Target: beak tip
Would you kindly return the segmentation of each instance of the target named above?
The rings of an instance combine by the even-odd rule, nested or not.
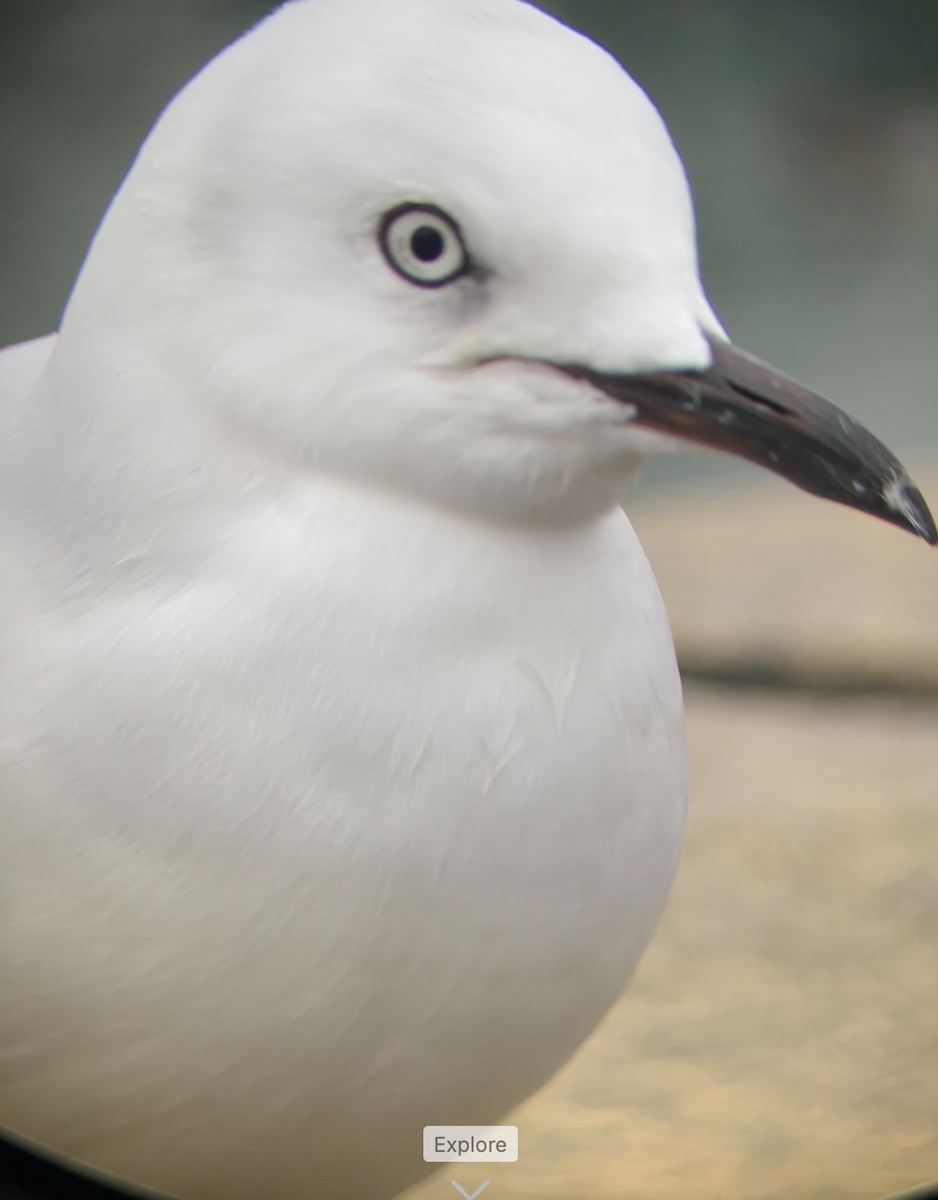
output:
[[[908,529],[931,546],[938,545],[938,527],[921,492],[910,479],[902,479],[897,481],[886,498],[896,523]]]

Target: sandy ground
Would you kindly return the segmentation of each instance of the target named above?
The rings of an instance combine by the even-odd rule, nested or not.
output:
[[[631,514],[664,593],[682,662],[694,671],[758,670],[814,684],[912,690],[938,695],[938,553],[905,532],[832,503],[822,503],[779,481],[728,492],[718,488],[682,493],[638,506]],[[938,515],[938,471],[925,469],[915,473]]]
[[[628,994],[565,1071],[510,1119],[521,1129],[518,1165],[447,1167],[410,1199],[457,1196],[449,1181],[455,1177],[470,1194],[489,1178],[484,1200],[870,1200],[938,1178],[938,699],[819,698],[694,687],[687,694],[693,801],[685,859],[668,912]],[[728,505],[725,495],[700,505],[682,528],[672,502],[639,517],[686,655],[713,655],[712,628],[726,662],[773,656],[807,681],[877,672],[897,684],[938,678],[938,555],[892,529],[769,489],[761,502]],[[710,540],[723,548],[716,562],[702,550]],[[804,632],[818,653],[807,653],[798,636]]]

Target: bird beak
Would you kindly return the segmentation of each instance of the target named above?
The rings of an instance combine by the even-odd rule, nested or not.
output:
[[[938,544],[938,531],[926,502],[898,459],[851,416],[756,358],[726,342],[711,340],[712,364],[708,369],[627,375],[608,375],[577,366],[564,366],[564,371],[636,410],[635,424],[746,459],[769,469],[808,492],[876,516],[916,534],[931,545]]]

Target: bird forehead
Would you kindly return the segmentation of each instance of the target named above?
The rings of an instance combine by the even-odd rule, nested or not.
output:
[[[619,249],[661,257],[663,248],[686,260],[693,222],[683,170],[660,116],[642,91],[606,52],[530,6],[511,0],[357,0],[327,7],[319,0],[295,0],[242,43],[239,87],[222,111],[235,168],[219,172],[226,183],[255,195],[258,209],[297,202],[306,216],[318,214],[371,229],[377,216],[404,201],[430,201],[452,212],[480,251],[531,261],[531,252],[551,243],[556,254],[542,262],[559,264],[562,244],[578,243],[580,261],[586,262],[591,245],[604,255]],[[651,241],[636,238],[636,230],[655,229]]]
[[[242,114],[260,137],[259,148],[269,154],[296,152],[312,169],[324,159],[374,177],[429,177],[435,164],[451,175],[459,170],[521,185],[533,171],[592,182],[636,167],[673,183],[681,171],[663,123],[644,93],[606,52],[539,11],[516,0],[354,0],[327,10],[319,0],[296,0],[258,31],[254,78],[243,91]]]

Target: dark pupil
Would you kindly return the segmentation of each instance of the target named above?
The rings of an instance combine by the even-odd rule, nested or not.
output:
[[[431,263],[439,259],[445,251],[445,245],[444,238],[438,230],[429,226],[424,226],[417,229],[413,234],[411,244],[413,253],[418,260],[425,263]]]

